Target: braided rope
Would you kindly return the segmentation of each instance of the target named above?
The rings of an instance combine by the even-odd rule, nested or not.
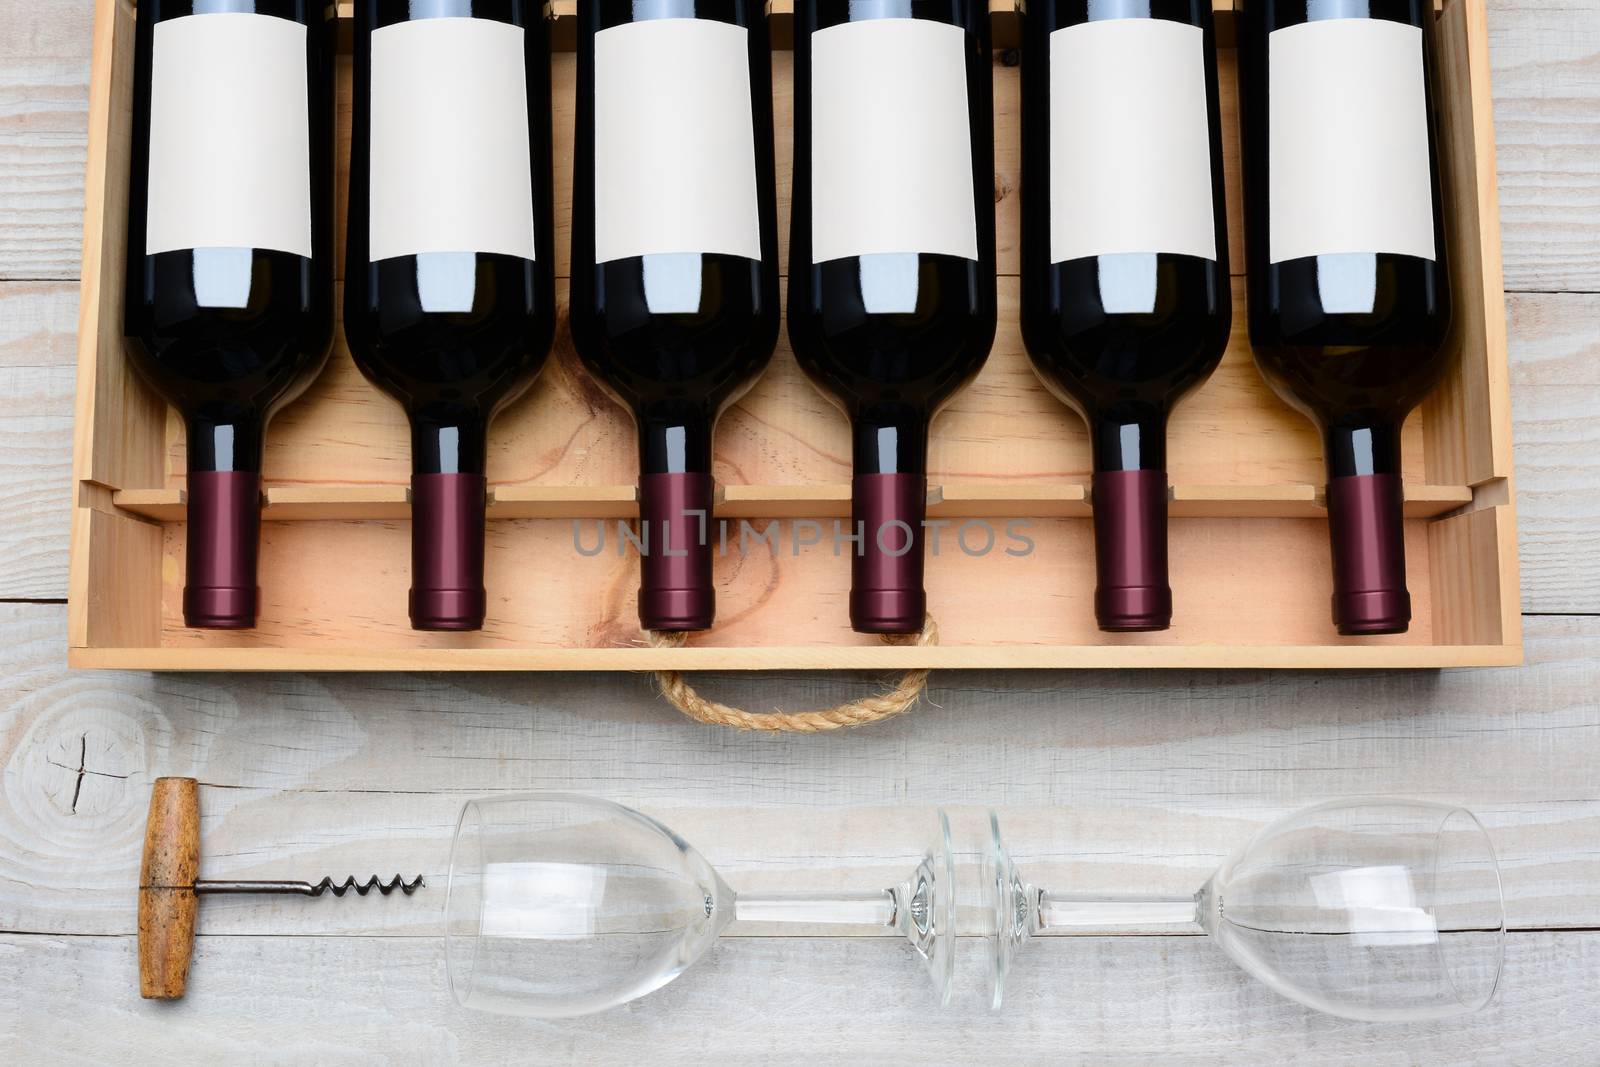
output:
[[[926,688],[929,670],[919,669],[905,672],[894,687],[885,692],[849,701],[831,708],[796,712],[755,713],[729,706],[702,696],[679,671],[665,670],[655,672],[661,695],[683,714],[701,723],[741,730],[795,733],[817,733],[864,726],[903,714],[916,705]],[[883,635],[884,643],[894,645],[934,646],[938,644],[939,630],[932,617],[928,615],[922,633],[915,635]],[[648,635],[653,648],[676,648],[685,646],[688,635],[681,633],[652,632]]]

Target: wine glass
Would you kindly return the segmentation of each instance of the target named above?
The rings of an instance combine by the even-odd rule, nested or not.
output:
[[[1425,801],[1351,800],[1314,806],[1270,825],[1228,860],[1193,897],[1085,896],[1053,893],[1024,882],[1008,855],[993,812],[983,879],[993,913],[991,975],[993,1005],[1000,1007],[1012,957],[1031,936],[1131,925],[1197,927],[1213,937],[1237,964],[1281,994],[1323,1012],[1366,1021],[1417,1021],[1446,1018],[1482,1009],[1493,999],[1503,967],[1505,912],[1498,865],[1490,838],[1474,815],[1462,808]]]
[[[733,921],[877,926],[902,933],[924,961],[942,1000],[947,1003],[952,989],[955,924],[954,864],[948,819],[939,812],[936,840],[907,880],[883,890],[854,893],[734,893],[698,852],[664,825],[636,811],[605,800],[569,794],[532,794],[469,801],[463,808],[453,842],[445,907],[447,979],[455,999],[464,1007],[549,1018],[585,1015],[620,1005],[661,988],[691,966]]]

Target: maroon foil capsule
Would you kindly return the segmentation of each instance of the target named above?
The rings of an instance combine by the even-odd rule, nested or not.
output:
[[[862,539],[855,553],[849,613],[854,631],[871,634],[916,634],[923,630],[928,609],[924,584],[924,520],[926,508],[926,478],[912,474],[856,475],[853,485],[853,526]]]
[[[640,625],[648,631],[687,632],[711,629],[715,613],[712,561],[715,482],[708,473],[642,474],[639,490],[641,537],[645,547],[641,561],[641,584],[638,599]]]
[[[230,471],[226,472],[189,472],[187,486],[188,521],[186,553],[187,565],[183,610],[186,627],[201,629],[250,629],[256,625],[258,601],[257,572],[260,534],[261,485],[259,473]]]
[[[1097,562],[1096,616],[1101,630],[1108,632],[1149,632],[1169,629],[1172,618],[1172,594],[1169,583],[1167,524],[1168,512],[1168,481],[1164,471],[1137,470],[1095,473],[1092,492]]]
[[[474,631],[482,628],[486,613],[484,577],[486,478],[478,474],[414,474],[411,489],[412,531],[412,585],[408,604],[413,628],[422,631]]]
[[[1365,475],[1335,478],[1326,486],[1334,576],[1333,619],[1341,635],[1354,637],[1405,633],[1413,614],[1406,580],[1403,479],[1397,475]]]

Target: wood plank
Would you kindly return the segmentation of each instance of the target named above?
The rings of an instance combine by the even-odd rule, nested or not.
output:
[[[491,487],[487,515],[493,519],[567,518],[624,519],[638,516],[637,491],[633,484],[623,485],[581,487],[503,486]]]
[[[155,522],[181,522],[186,518],[187,500],[186,491],[180,488],[166,489],[131,489],[119,490],[112,495],[112,502],[118,509]]]
[[[1269,486],[1210,486],[1178,484],[1171,488],[1171,514],[1175,517],[1199,518],[1232,515],[1260,518],[1324,518],[1326,514],[1325,491],[1320,484],[1292,484]],[[1472,504],[1475,498],[1473,490],[1465,486],[1437,485],[1408,481],[1405,487],[1405,515],[1410,518],[1437,518]]]
[[[124,355],[123,320],[125,251],[134,56],[134,28],[131,8],[117,0],[97,0],[93,68],[90,92],[90,128],[96,131],[88,151],[79,328],[78,397],[74,451],[74,477],[82,492],[86,483],[113,488],[148,488],[159,484],[160,446],[169,412],[165,403],[141,379]]]
[[[598,793],[656,814],[704,850],[735,887],[888,885],[925,845],[934,805],[954,807],[966,838],[985,805],[1003,808],[1013,848],[1034,867],[1070,889],[1182,892],[1194,889],[1213,865],[1270,819],[1318,800],[1353,795],[1402,795],[1455,800],[1478,810],[1497,835],[1516,927],[1600,926],[1600,798],[1594,793],[1594,753],[1600,742],[1600,619],[1530,619],[1528,670],[1431,674],[1221,673],[1033,675],[935,673],[927,703],[902,721],[836,738],[756,737],[689,725],[657,698],[647,677],[491,675],[239,676],[72,673],[63,669],[64,610],[54,605],[0,607],[0,757],[9,785],[0,799],[0,928],[65,933],[121,934],[132,930],[133,886],[151,778],[187,774],[203,780],[204,870],[217,877],[443,873],[451,825],[462,796],[537,789]],[[202,933],[423,932],[435,917],[395,901],[305,910],[300,901],[212,900],[202,912]],[[826,705],[859,693],[869,678],[781,674],[697,679],[708,692],[753,708]]]
[[[337,644],[291,648],[249,643],[175,639],[175,624],[164,618],[161,644],[74,643],[67,655],[74,669],[249,673],[417,671],[451,673],[718,671],[753,672],[873,670],[1038,671],[1132,670],[1137,671],[1217,670],[1424,671],[1471,667],[1516,667],[1525,662],[1521,644],[1430,644],[1414,632],[1408,641],[1313,645],[1166,644],[895,646],[860,644],[816,645],[719,645],[677,648],[644,647],[642,634],[632,645],[606,648],[498,647],[476,638],[455,642],[439,639],[422,648],[389,635],[385,647]]]
[[[929,518],[995,517],[1086,518],[1092,515],[1088,484],[1001,483],[987,484],[935,484],[928,489]],[[1171,487],[1171,516],[1193,518],[1322,518],[1326,513],[1322,490],[1313,484],[1209,486],[1181,484]],[[409,494],[406,486],[290,486],[268,486],[264,492],[264,521],[409,520]],[[486,512],[490,520],[638,518],[637,491],[633,485],[561,486],[491,486]],[[719,486],[715,514],[722,518],[842,518],[851,515],[850,484]],[[110,497],[117,508],[159,523],[186,521],[186,492],[175,488],[118,490]],[[1472,488],[1408,482],[1405,488],[1407,518],[1437,518],[1474,503]]]
[[[331,486],[297,486],[293,487],[269,487],[264,493],[263,515],[286,520],[308,520],[333,517],[367,520],[389,520],[409,517],[409,489],[402,486],[335,487]]]
[[[1428,532],[1431,556],[1436,563],[1431,571],[1433,623],[1442,643],[1462,645],[1491,644],[1521,645],[1521,619],[1517,597],[1519,577],[1514,509],[1510,505],[1466,510],[1429,525]]]
[[[39,3],[34,0],[0,0],[0,127],[0,235],[0,280],[77,279],[80,267],[79,236],[83,211],[92,3]]]
[[[0,516],[0,598],[48,599],[65,597],[67,581],[66,542],[71,511],[71,468],[77,284],[0,282]]]
[[[1518,502],[1523,580],[1523,610],[1544,613],[1573,612],[1600,613],[1600,417],[1600,296],[1588,295],[1513,296],[1510,302]]]
[[[1478,486],[1509,478],[1513,461],[1502,247],[1485,4],[1480,0],[1465,0],[1450,5],[1437,22],[1434,37],[1439,88],[1435,98],[1447,232],[1453,244],[1450,265],[1454,314],[1453,342],[1463,353],[1424,406],[1429,482]],[[1501,575],[1506,590],[1514,588],[1513,576]]]
[[[1546,292],[1559,291],[1600,292],[1600,75],[1600,21],[1593,0],[1557,3],[1546,0],[1490,0],[1489,24],[1507,289],[1514,291]]]
[[[1500,998],[1486,1010],[1467,1018],[1406,1026],[1362,1024],[1314,1014],[1277,996],[1200,938],[1086,938],[1031,946],[1015,966],[1007,1010],[991,1013],[982,995],[981,943],[961,943],[957,997],[949,1008],[938,1008],[910,948],[894,942],[830,939],[724,943],[667,988],[625,1009],[596,1017],[554,1022],[486,1015],[458,1008],[448,999],[441,950],[433,940],[400,938],[201,937],[186,999],[167,1005],[135,997],[133,939],[0,936],[0,979],[12,992],[0,1005],[0,1027],[17,1062],[185,1062],[404,1063],[763,1064],[912,1062],[966,1065],[1115,1062],[1175,1065],[1311,1062],[1352,1067],[1409,1067],[1414,1064],[1582,1064],[1600,1061],[1600,1033],[1592,1024],[1593,990],[1600,981],[1600,935],[1513,934]],[[315,902],[310,906],[363,908],[369,901]]]
[[[1241,514],[1256,517],[1280,513],[1299,513],[1311,515],[1320,510],[1322,493],[1317,486],[1309,484],[1291,484],[1253,487],[1247,492],[1239,487],[1180,485],[1171,487],[1171,506],[1173,513],[1195,517],[1214,517],[1227,514]],[[1414,491],[1414,484],[1406,489],[1409,497]]]
[[[154,602],[162,586],[161,527],[102,507],[75,508],[72,517],[74,539],[92,551],[83,556],[84,563],[71,571],[69,593],[69,645],[76,647],[95,645],[146,645],[159,640],[161,622],[159,606]]]

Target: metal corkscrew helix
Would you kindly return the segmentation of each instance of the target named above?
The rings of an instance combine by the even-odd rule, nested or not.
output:
[[[197,877],[200,859],[198,785],[192,778],[159,778],[152,787],[139,890],[138,929],[141,995],[147,999],[177,999],[184,995],[192,955],[198,898],[203,895],[256,894],[298,895],[316,898],[328,893],[340,898],[352,891],[363,897],[374,891],[386,896],[398,891],[409,897],[425,884],[420,875],[407,882],[398,873],[387,883],[374,876],[360,883],[351,875],[340,883],[327,876],[318,882],[278,880],[202,880]]]
[[[196,894],[277,894],[319,897],[328,892],[339,898],[351,891],[363,897],[376,890],[385,897],[399,890],[408,897],[424,885],[421,875],[408,882],[396,873],[390,881],[384,882],[374,875],[362,884],[351,875],[341,883],[335,883],[331,877],[325,877],[319,882],[266,880],[252,881],[197,880],[193,887]]]

